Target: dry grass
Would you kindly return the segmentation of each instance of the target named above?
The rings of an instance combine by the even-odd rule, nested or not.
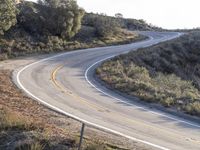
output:
[[[39,105],[38,103],[28,98],[21,93],[13,84],[10,78],[10,71],[4,70],[0,70],[0,83],[1,81],[0,88],[0,149],[12,149],[23,150],[27,149],[33,150],[48,149],[59,149],[64,147],[66,149],[72,148],[76,148],[77,144],[75,140],[75,135],[71,133],[70,129],[66,129],[71,125],[66,120],[65,129],[61,127],[63,123],[60,119],[63,119],[64,117],[60,115],[50,111],[44,107]],[[57,117],[57,120],[53,119]],[[12,143],[9,145],[6,143]]]
[[[36,141],[36,142],[31,143],[27,143],[19,146],[15,149],[17,150],[44,150],[45,149],[45,145],[41,144],[41,143]]]
[[[36,127],[33,126],[33,121],[28,118],[27,118],[16,112],[14,112],[10,110],[4,108],[0,108],[0,130],[7,130],[14,129],[23,130],[27,131],[35,129]]]
[[[132,96],[136,96],[145,101],[150,102],[154,102],[159,103],[167,107],[175,107],[179,110],[185,111],[185,112],[193,115],[200,116],[200,94],[199,90],[200,84],[199,69],[200,63],[199,59],[200,53],[199,54],[200,46],[200,33],[190,33],[190,34],[169,42],[164,43],[144,49],[139,50],[136,52],[131,52],[125,55],[122,55],[104,63],[97,69],[97,75],[109,86],[115,89]]]
[[[80,123],[52,111],[41,105],[35,101],[27,97],[19,90],[15,86],[12,82],[10,77],[11,73],[9,70],[0,70],[0,149],[17,150],[35,150],[42,149],[46,150],[63,149],[70,149],[74,150],[77,149],[80,133]],[[127,147],[142,149],[147,149],[142,146],[135,143],[126,139],[108,134],[86,127],[83,144],[83,149],[86,149],[92,145],[98,147],[102,146],[107,149],[122,149],[118,147]]]

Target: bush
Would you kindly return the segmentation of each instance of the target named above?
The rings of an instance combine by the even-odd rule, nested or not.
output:
[[[57,36],[70,39],[71,38],[76,34],[77,34],[81,27],[81,21],[84,14],[84,10],[79,8],[75,0],[67,1],[62,1],[58,0],[56,4],[52,2],[56,0],[47,1],[45,0],[44,1],[40,1],[40,3],[38,4],[30,2],[27,2],[21,3],[19,9],[20,9],[20,13],[17,18],[20,26],[24,28],[27,32],[34,34],[38,34],[44,36]]]
[[[27,121],[27,118],[25,118],[15,113],[12,113],[9,111],[1,108],[0,111],[0,128],[1,132],[3,130],[8,130],[14,128],[21,130],[29,130],[33,129],[33,127],[30,122]]]
[[[105,20],[109,21],[109,22],[113,23],[119,27],[124,29],[133,30],[140,30],[144,31],[148,30],[161,31],[162,29],[146,23],[144,20],[128,19],[123,18],[119,18],[103,15],[105,14],[98,14],[90,13],[86,13],[83,18],[82,23],[82,25],[87,26],[95,27],[97,22],[102,19]]]
[[[17,23],[16,14],[17,16],[17,10],[15,6],[15,2],[12,0],[1,0],[0,7],[0,35],[3,35],[5,31],[7,31],[13,26]]]
[[[200,63],[199,59],[200,55],[199,48],[200,50],[200,31],[195,33],[191,33],[180,38],[154,46],[136,51],[131,52],[128,54],[118,56],[109,61],[105,62],[98,68],[96,72],[99,78],[105,82],[110,87],[125,93],[132,96],[136,96],[145,101],[150,102],[154,102],[159,103],[166,107],[170,107],[175,106],[177,109],[180,108],[188,113],[200,116],[200,91],[199,93],[200,85],[200,68],[199,70]]]
[[[105,46],[110,45],[130,43],[130,42],[144,39],[144,37],[139,36],[130,32],[128,32],[122,29],[118,30],[116,26],[116,19],[113,20],[111,17],[100,15],[93,16],[97,19],[88,18],[88,25],[83,25],[81,30],[79,31],[80,28],[82,15],[84,14],[83,10],[79,8],[75,0],[70,1],[54,0],[43,0],[38,3],[36,3],[25,1],[17,5],[20,12],[17,16],[17,25],[15,26],[5,33],[5,35],[1,37],[0,42],[0,60],[4,60],[10,58],[21,56],[34,53],[47,53],[55,51],[72,50],[74,49],[87,48],[98,46]],[[92,22],[93,26],[88,26]]]
[[[193,115],[197,115],[200,116],[200,102],[199,101],[195,101],[195,102],[187,104],[184,108],[184,110],[188,113]]]

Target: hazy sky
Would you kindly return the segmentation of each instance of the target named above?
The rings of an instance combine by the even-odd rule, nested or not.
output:
[[[187,28],[200,27],[200,0],[77,0],[78,4],[82,7],[88,12],[94,12],[105,13],[108,15],[112,15],[112,16],[116,13],[121,13],[126,17],[130,18],[143,19],[147,21],[147,22],[161,27],[170,29],[179,28]]]

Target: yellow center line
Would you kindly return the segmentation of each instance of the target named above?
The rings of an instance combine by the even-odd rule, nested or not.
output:
[[[97,105],[87,101],[86,99],[79,96],[75,94],[71,91],[65,87],[62,86],[56,79],[56,75],[58,71],[64,67],[64,65],[60,65],[62,66],[58,66],[51,74],[51,79],[54,85],[58,88],[65,94],[74,98],[75,98],[75,100],[79,101],[85,104],[95,110],[104,112],[108,113],[109,112],[111,114],[112,118],[116,118],[116,119],[125,121],[126,123],[130,123],[134,125],[136,124],[140,124],[144,126],[144,127],[148,127],[150,129],[156,129],[158,131],[164,132],[172,135],[176,135],[176,136],[178,135],[173,132],[168,131],[159,127],[154,127],[146,123],[141,121],[133,120],[122,114],[120,114],[117,112],[114,113],[110,111],[106,110],[101,106]],[[197,143],[197,141],[190,139],[192,138],[187,138],[178,134],[180,136],[187,140],[192,142]],[[189,139],[191,140],[188,140]]]
[[[63,65],[62,65],[58,67],[52,72],[51,77],[51,79],[56,87],[58,87],[62,92],[68,96],[70,96],[81,102],[82,102],[93,109],[97,110],[98,111],[107,111],[102,107],[100,107],[87,101],[87,100],[75,94],[71,91],[65,87],[61,86],[56,79],[56,75],[59,70],[63,68]]]

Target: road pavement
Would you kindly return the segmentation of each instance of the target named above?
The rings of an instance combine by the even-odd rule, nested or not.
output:
[[[103,61],[117,55],[125,53],[131,50],[136,50],[139,48],[146,47],[157,43],[175,38],[181,35],[180,33],[166,32],[141,32],[150,37],[148,40],[125,45],[96,48],[81,50],[58,54],[52,57],[40,60],[32,64],[16,69],[14,76],[17,85],[31,97],[49,107],[66,115],[73,117],[86,123],[105,130],[128,138],[135,141],[145,144],[154,149],[161,149],[165,150],[169,149],[178,150],[200,150],[200,124],[183,119],[148,107],[138,103],[132,99],[126,98],[112,91],[107,89],[97,82],[94,77],[94,70],[97,65]]]

